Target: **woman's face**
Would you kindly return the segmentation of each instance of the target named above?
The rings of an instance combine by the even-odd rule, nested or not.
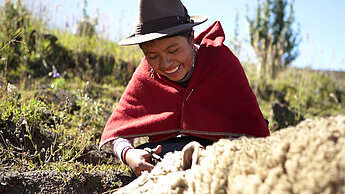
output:
[[[155,40],[151,41],[141,44],[141,48],[149,64],[153,69],[156,72],[164,76],[173,81],[177,81],[182,80],[189,71],[193,62],[193,53],[194,37],[194,33],[192,30],[191,35],[189,42],[184,36],[178,36],[160,39]]]

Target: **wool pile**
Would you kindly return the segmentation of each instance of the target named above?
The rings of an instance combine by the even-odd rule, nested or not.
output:
[[[315,120],[306,120],[294,127],[289,127],[273,133],[267,138],[251,138],[243,137],[234,140],[222,139],[193,155],[195,161],[191,168],[184,170],[183,151],[166,154],[161,163],[160,161],[150,173],[145,172],[130,184],[121,189],[116,193],[345,193],[345,116],[336,116]]]

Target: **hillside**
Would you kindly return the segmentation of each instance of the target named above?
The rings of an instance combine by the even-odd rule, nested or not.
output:
[[[331,76],[336,82],[338,87],[342,89],[343,90],[345,90],[345,71],[320,71],[323,72]]]

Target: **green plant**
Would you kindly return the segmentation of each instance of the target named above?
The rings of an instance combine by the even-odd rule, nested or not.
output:
[[[77,27],[78,34],[81,36],[96,36],[96,27],[98,23],[98,18],[90,18],[90,17],[87,13],[86,9],[88,2],[87,4],[87,0],[84,0],[83,10],[83,15],[82,20],[78,22]]]
[[[298,32],[293,30],[293,24],[294,20],[293,11],[293,3],[288,4],[288,0],[267,0],[263,2],[258,0],[255,19],[247,16],[247,21],[249,22],[250,42],[257,55],[258,61],[257,66],[261,75],[269,74],[271,78],[275,78],[279,72],[285,69],[298,55],[297,47],[299,43],[298,40]],[[285,11],[289,5],[289,12]]]
[[[45,159],[42,154],[45,150],[47,148],[51,146],[51,139],[46,136],[47,131],[46,130],[50,128],[54,128],[56,126],[49,125],[50,113],[46,105],[42,102],[32,97],[28,102],[23,103],[23,100],[17,91],[7,91],[7,95],[3,96],[0,104],[1,110],[1,127],[2,125],[0,142],[4,147],[4,148],[11,152],[16,156],[20,155],[25,158],[26,157],[32,158],[32,161],[42,165]]]

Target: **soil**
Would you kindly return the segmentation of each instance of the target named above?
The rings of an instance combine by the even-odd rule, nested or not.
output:
[[[8,172],[0,174],[0,193],[8,194],[19,193],[84,193],[100,193],[112,190],[119,187],[127,184],[132,181],[135,178],[126,172],[114,172],[110,174],[106,174],[103,172],[98,171],[90,173],[82,173],[77,175],[69,174],[65,172],[49,171],[31,171],[27,172]]]

